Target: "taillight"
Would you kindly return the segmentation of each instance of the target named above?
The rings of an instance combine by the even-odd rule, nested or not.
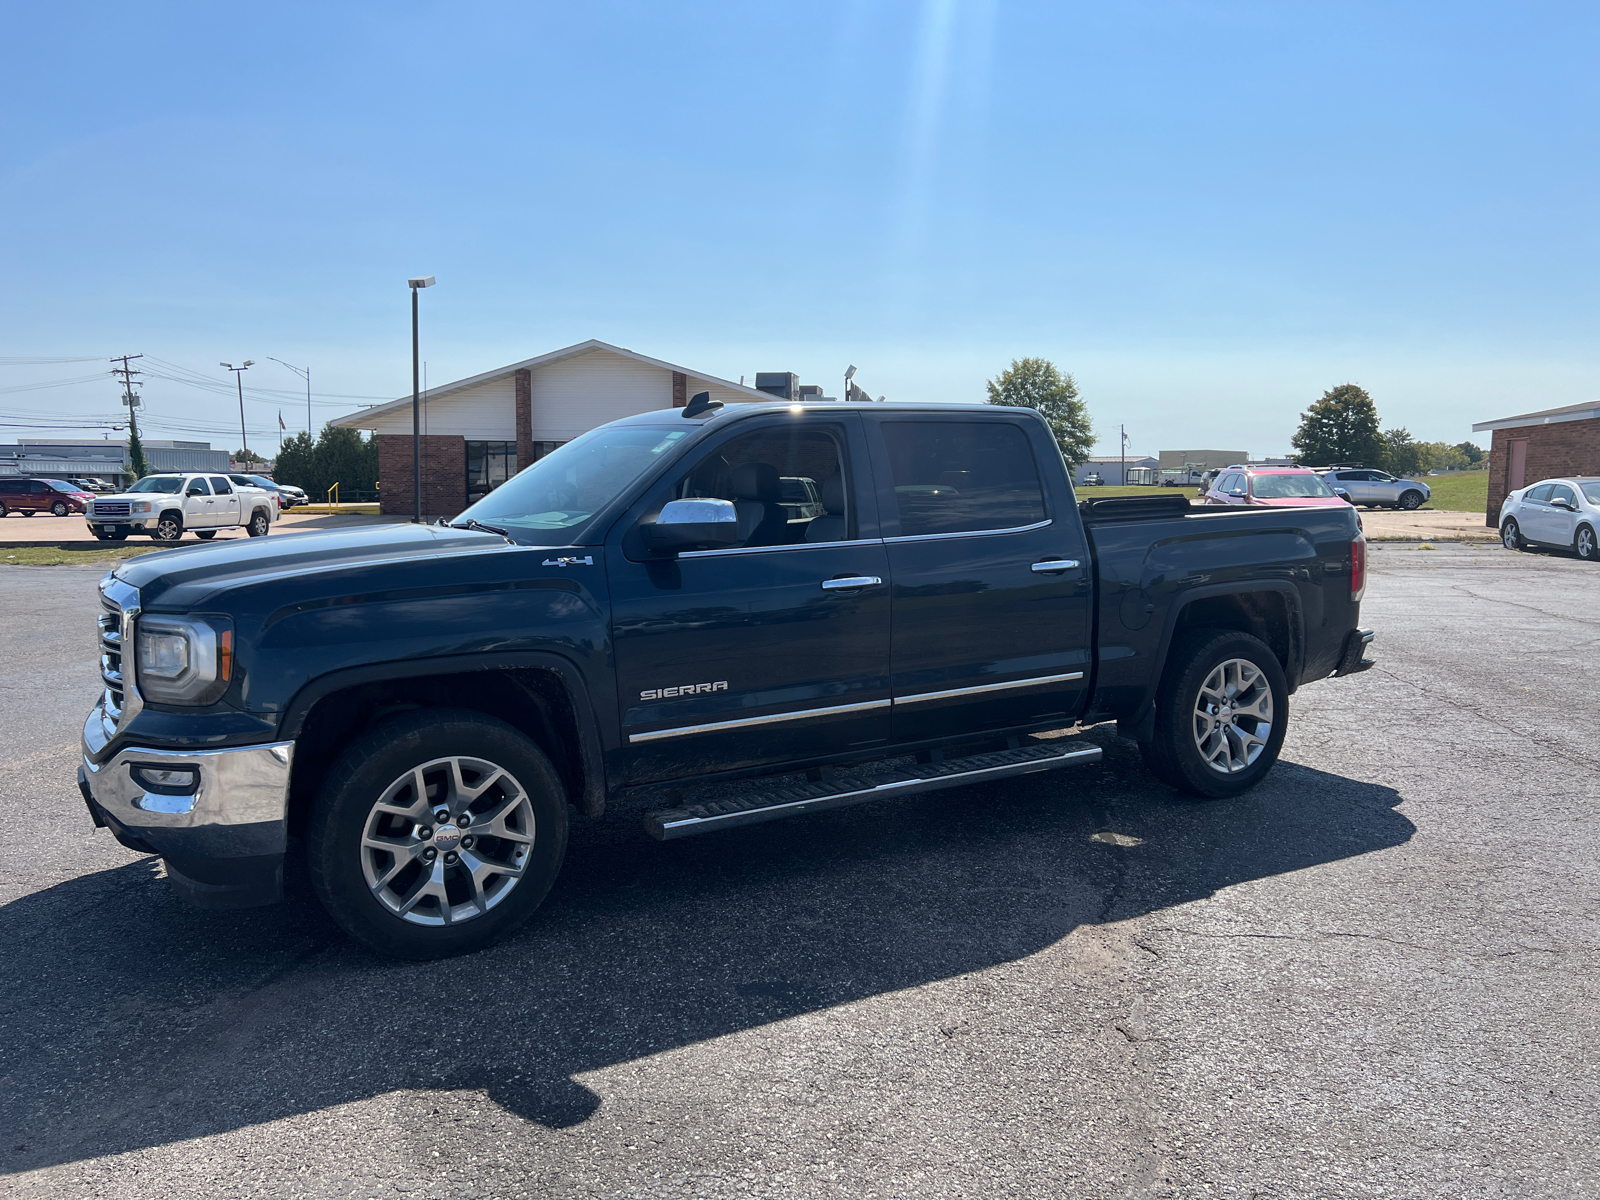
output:
[[[1367,545],[1363,534],[1359,536],[1351,542],[1351,563],[1350,592],[1352,601],[1358,602],[1363,598],[1366,584],[1366,553]]]

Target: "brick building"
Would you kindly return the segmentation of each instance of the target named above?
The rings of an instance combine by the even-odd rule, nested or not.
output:
[[[429,390],[422,403],[421,438],[422,506],[425,516],[452,516],[557,446],[599,425],[644,411],[684,406],[692,395],[705,390],[722,403],[773,399],[772,390],[764,391],[592,340]],[[414,512],[412,398],[407,397],[334,420],[335,426],[372,431],[378,444],[381,511],[402,516]]]
[[[1474,432],[1493,431],[1490,452],[1486,525],[1497,526],[1500,508],[1507,494],[1545,478],[1567,476],[1600,475],[1600,402],[1590,402],[1473,424]]]

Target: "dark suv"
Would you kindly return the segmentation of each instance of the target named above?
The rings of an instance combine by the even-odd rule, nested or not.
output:
[[[91,494],[61,480],[31,478],[0,479],[0,517],[17,511],[29,517],[42,510],[58,517],[83,512],[85,501],[92,498]]]

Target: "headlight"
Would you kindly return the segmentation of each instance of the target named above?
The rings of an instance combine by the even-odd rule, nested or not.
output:
[[[135,682],[145,700],[163,703],[198,705],[213,703],[226,691],[232,672],[232,626],[226,617],[214,617],[205,619],[158,616],[141,617],[137,624]]]
[[[151,509],[151,501],[135,501],[131,503],[130,510],[131,513],[148,513]]]

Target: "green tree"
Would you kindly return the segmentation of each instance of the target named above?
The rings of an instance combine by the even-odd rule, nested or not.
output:
[[[1454,448],[1464,456],[1469,467],[1475,467],[1485,459],[1486,453],[1483,449],[1470,441],[1455,444]]]
[[[234,452],[231,456],[234,461],[244,463],[263,463],[268,461],[259,454],[247,448],[243,448]]]
[[[316,458],[321,476],[321,486],[323,494],[337,481],[342,495],[355,490],[370,491],[375,487],[378,470],[376,441],[364,437],[356,430],[336,427],[330,423],[324,426],[316,446]]]
[[[1395,475],[1414,475],[1422,471],[1423,444],[1416,442],[1404,427],[1387,431],[1382,434],[1383,450],[1380,461],[1375,464]]]
[[[1067,464],[1074,468],[1090,457],[1095,443],[1092,423],[1085,404],[1078,397],[1078,389],[1072,376],[1061,372],[1053,363],[1045,359],[1028,357],[1014,360],[998,379],[987,381],[988,402],[997,405],[1033,408],[1040,413],[1049,425]]]
[[[274,481],[300,487],[310,496],[321,496],[324,490],[318,487],[319,480],[315,467],[315,444],[309,432],[301,431],[284,442],[275,464]]]
[[[1367,392],[1357,385],[1346,383],[1329,390],[1303,413],[1300,427],[1290,441],[1298,451],[1297,461],[1308,466],[1327,466],[1339,463],[1362,463],[1370,466],[1382,462],[1386,447],[1375,405]]]
[[[130,428],[129,440],[128,444],[131,470],[136,479],[142,478],[149,473],[147,464],[141,442],[135,429]]]

